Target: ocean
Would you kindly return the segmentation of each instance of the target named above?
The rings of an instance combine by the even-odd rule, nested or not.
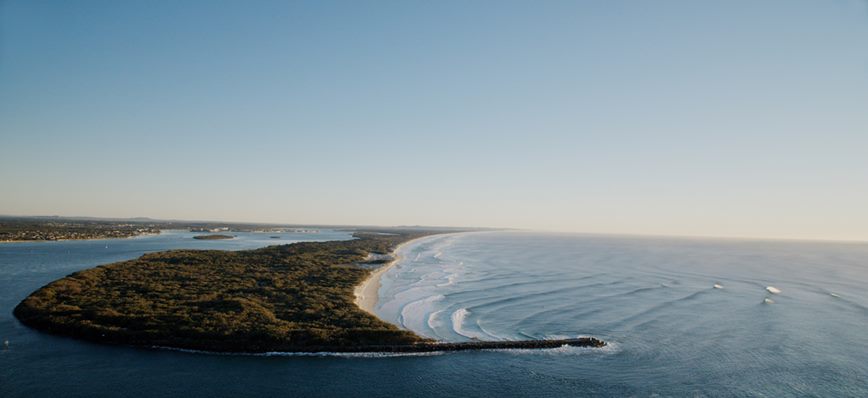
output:
[[[270,234],[241,234],[232,241],[195,241],[190,233],[176,231],[154,236],[115,240],[0,244],[0,339],[9,339],[10,348],[0,351],[0,397],[191,396],[380,396],[384,397],[591,396],[833,396],[856,397],[868,395],[868,243],[857,243],[574,235],[518,232],[488,232],[430,236],[401,247],[399,262],[384,274],[376,313],[382,318],[426,336],[448,341],[491,340],[593,336],[611,343],[603,349],[565,348],[538,351],[504,350],[416,355],[217,355],[100,345],[36,332],[17,323],[10,311],[30,292],[51,281],[78,270],[138,256],[146,252],[178,248],[246,249],[301,240],[350,239],[349,232],[323,231],[319,234],[281,234],[282,240],[269,239]]]

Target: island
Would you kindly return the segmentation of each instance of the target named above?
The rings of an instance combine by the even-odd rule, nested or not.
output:
[[[303,242],[242,251],[198,250],[175,250],[145,254],[139,258],[80,271],[42,287],[23,300],[12,312],[23,324],[42,331],[96,342],[146,347],[174,348],[214,352],[418,352],[505,348],[550,348],[565,345],[599,347],[606,343],[592,338],[529,341],[445,343],[424,338],[382,320],[358,307],[354,302],[354,288],[369,276],[373,267],[402,243],[441,231],[401,230],[355,232],[351,241]]]
[[[193,239],[202,240],[217,240],[232,239],[236,236],[228,235],[216,234],[212,234],[210,235],[198,235],[193,237]]]

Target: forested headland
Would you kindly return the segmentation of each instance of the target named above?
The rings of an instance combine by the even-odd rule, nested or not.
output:
[[[353,240],[297,243],[244,251],[176,250],[147,254],[133,260],[100,266],[75,273],[42,287],[24,300],[14,310],[15,316],[24,324],[50,333],[75,337],[98,342],[145,346],[160,346],[222,352],[254,352],[319,350],[368,345],[404,345],[425,341],[412,332],[400,329],[363,311],[354,304],[353,288],[368,276],[371,271],[357,265],[369,259],[369,254],[388,254],[400,243],[435,232],[416,230],[396,230],[387,232],[356,232]]]

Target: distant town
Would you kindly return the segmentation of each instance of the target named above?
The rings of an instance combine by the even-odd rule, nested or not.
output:
[[[0,216],[0,242],[78,240],[127,238],[145,235],[159,234],[161,230],[188,230],[192,232],[214,233],[227,232],[295,233],[319,233],[319,230],[306,227],[269,225],[265,224],[247,224],[153,220],[145,218],[115,220],[111,219],[48,217],[28,217]]]

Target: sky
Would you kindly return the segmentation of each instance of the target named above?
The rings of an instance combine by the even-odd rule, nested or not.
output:
[[[140,1],[7,1],[0,2],[0,214],[160,218],[314,224],[486,226],[573,232],[851,240],[868,240],[868,2],[860,0],[670,1]]]

